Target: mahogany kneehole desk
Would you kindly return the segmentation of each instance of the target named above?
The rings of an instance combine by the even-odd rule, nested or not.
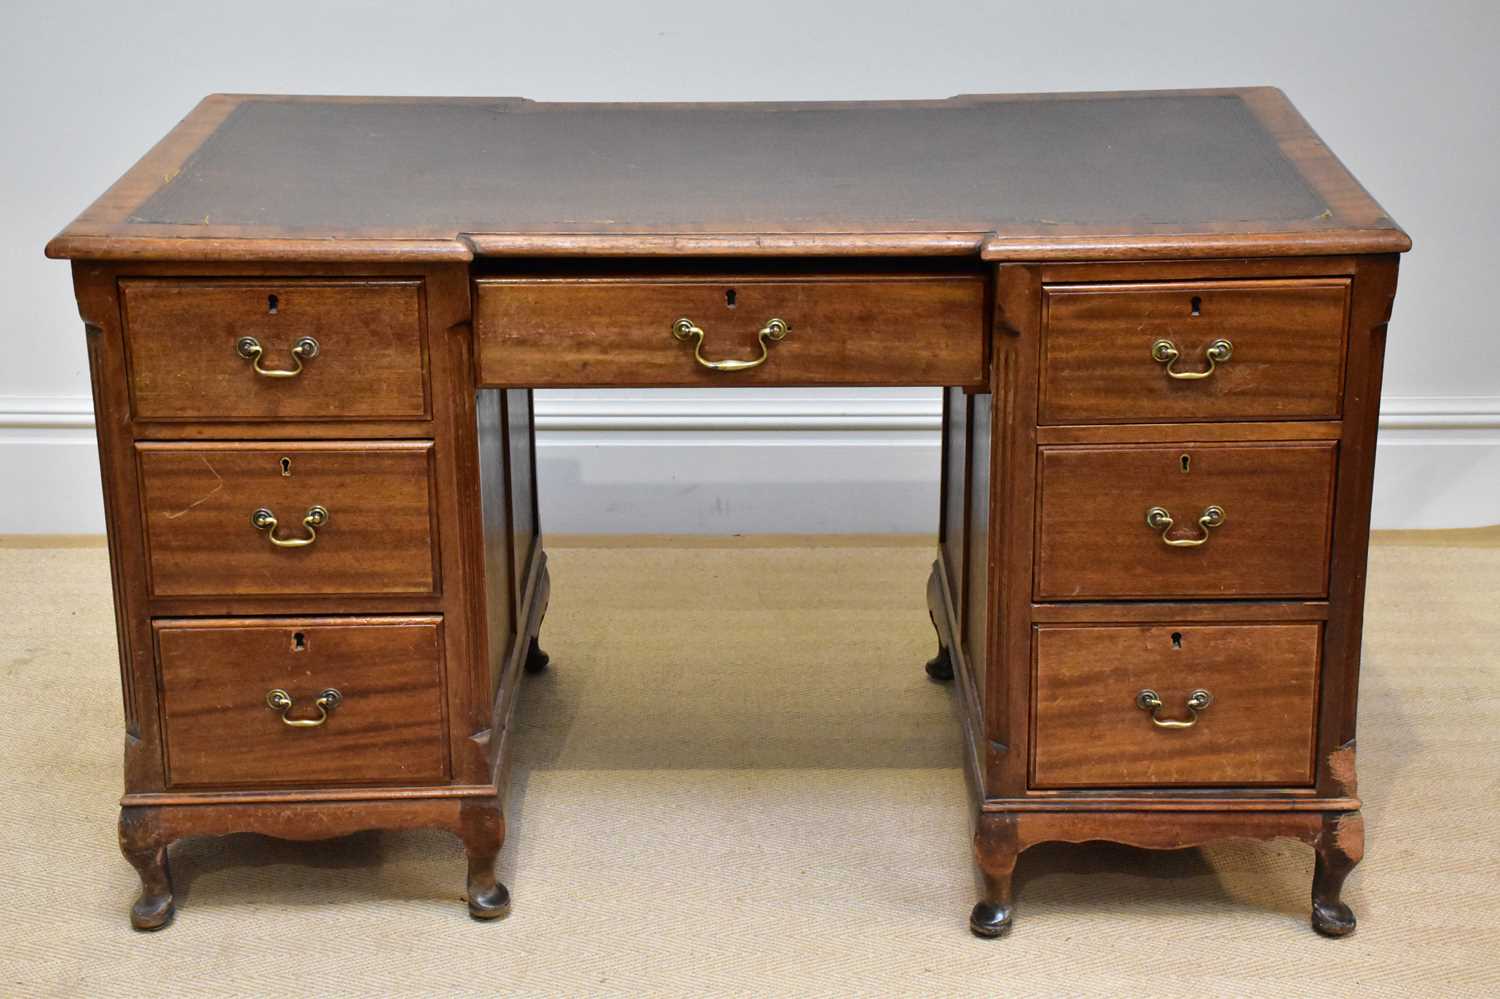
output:
[[[1225,837],[1296,837],[1317,850],[1311,922],[1330,936],[1354,929],[1340,886],[1364,851],[1354,763],[1355,706],[1381,364],[1399,257],[1411,244],[1273,88],[831,104],[538,104],[523,100],[210,96],[46,249],[72,262],[93,377],[127,727],[120,842],[144,888],[130,915],[136,928],[162,927],[174,911],[166,847],[181,836],[249,831],[308,840],[372,828],[447,827],[466,844],[469,911],[488,919],[510,907],[495,874],[518,684],[548,663],[536,640],[550,592],[537,508],[531,389],[558,386],[936,386],[944,389],[940,545],[926,593],[940,648],[926,672],[955,684],[975,800],[974,854],[985,885],[970,926],[990,937],[1009,926],[1016,855],[1038,842],[1102,840],[1173,849]]]

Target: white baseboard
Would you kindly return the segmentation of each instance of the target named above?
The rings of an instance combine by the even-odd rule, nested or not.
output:
[[[537,411],[543,526],[557,533],[911,533],[935,531],[937,521],[940,406],[936,392],[831,394],[791,390],[760,394],[678,392],[629,397],[579,392],[538,394]],[[1500,397],[1393,397],[1383,401],[1373,517],[1376,528],[1455,528],[1500,523]],[[0,533],[98,533],[103,523],[90,403],[87,397],[8,397],[0,397]]]
[[[102,534],[104,520],[98,460],[93,429],[56,429],[40,431],[0,427],[0,506],[0,534],[33,533]]]

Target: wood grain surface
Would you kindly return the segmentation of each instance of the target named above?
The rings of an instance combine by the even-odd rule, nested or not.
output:
[[[1183,624],[1167,620],[1159,624],[1114,626],[1039,625],[1035,630],[1035,731],[1032,762],[1034,786],[1041,788],[1199,785],[1278,786],[1308,785],[1312,782],[1316,695],[1322,625],[1315,623],[1261,624]],[[1153,689],[1161,696],[1163,720],[1190,720],[1185,701],[1200,687],[1214,697],[1190,729],[1159,728],[1134,700],[1142,689]]]
[[[1035,597],[1042,600],[1287,597],[1316,597],[1326,594],[1336,449],[1332,442],[1294,444],[1239,444],[1039,448],[1040,473]],[[1170,547],[1145,520],[1148,509],[1162,506],[1175,520],[1168,537],[1178,541],[1203,537],[1199,516],[1211,505],[1218,505],[1227,516],[1200,547]]]
[[[432,474],[433,444],[418,441],[361,443],[140,444],[138,450],[152,594],[156,596],[432,594],[439,590]],[[313,505],[322,505],[331,516],[307,548],[278,548],[250,522],[253,511],[266,507],[279,519],[276,536],[290,540],[306,536],[302,518]]]
[[[1141,423],[1189,420],[1223,421],[1337,419],[1340,409],[1349,282],[1347,278],[1065,286],[1047,286],[1044,299],[1044,332],[1039,422],[1047,424]],[[1219,339],[1228,340],[1233,353],[1203,378],[1177,379],[1153,355],[1153,346],[1159,339],[1168,339],[1181,355],[1172,364],[1172,373],[1197,374],[1209,371],[1206,350]]]
[[[155,623],[170,787],[238,786],[275,787],[377,782],[419,784],[444,780],[448,773],[443,694],[441,618],[323,618],[167,620]],[[338,689],[343,699],[319,727],[291,727],[265,702],[269,691],[282,688],[295,702],[286,715],[295,720],[315,720],[319,714],[312,702],[327,688]]]
[[[475,332],[479,382],[484,385],[551,387],[577,385],[727,386],[746,385],[973,385],[985,381],[984,282],[977,277],[847,277],[792,280],[727,276],[691,281],[616,278],[547,280],[484,278],[476,282]],[[702,352],[706,360],[754,360],[762,354],[757,332],[775,317],[790,326],[783,340],[767,342],[767,361],[752,370],[712,371],[695,361],[693,340],[679,341],[672,334],[673,323],[684,317],[705,331]]]
[[[129,279],[121,282],[133,416],[142,420],[365,419],[426,418],[430,413],[421,281],[325,281],[303,278],[246,281]],[[239,338],[254,337],[265,350],[259,364],[269,370],[293,370],[292,346],[302,337],[314,337],[320,349],[294,378],[260,376],[236,349]]]

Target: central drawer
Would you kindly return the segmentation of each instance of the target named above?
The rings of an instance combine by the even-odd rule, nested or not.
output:
[[[430,783],[444,781],[449,775],[443,704],[442,621],[434,616],[403,618],[295,618],[156,621],[155,630],[170,786],[292,786],[333,783]]]
[[[439,590],[431,441],[345,443],[137,444],[151,594],[160,597],[350,595],[432,595]]]
[[[984,281],[976,276],[938,276],[661,278],[484,278],[476,281],[475,321],[478,377],[482,385],[505,387],[808,385],[917,386],[978,385],[985,383]]]

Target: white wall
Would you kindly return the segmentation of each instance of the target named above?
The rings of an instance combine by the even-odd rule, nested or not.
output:
[[[0,253],[0,533],[98,531],[101,523],[84,351],[66,264],[43,260],[41,246],[209,91],[524,95],[540,99],[836,99],[937,97],[961,92],[1165,88],[1269,83],[1280,86],[1417,242],[1404,264],[1390,340],[1376,507],[1377,526],[1456,526],[1500,522],[1500,335],[1489,302],[1500,196],[1492,165],[1500,158],[1500,5],[1481,0],[1413,5],[1401,0],[1111,3],[799,2],[439,2],[76,3],[8,3],[0,49]],[[936,394],[898,391],[687,398],[651,393],[554,393],[541,400],[544,516],[549,531],[929,530],[935,522]]]

